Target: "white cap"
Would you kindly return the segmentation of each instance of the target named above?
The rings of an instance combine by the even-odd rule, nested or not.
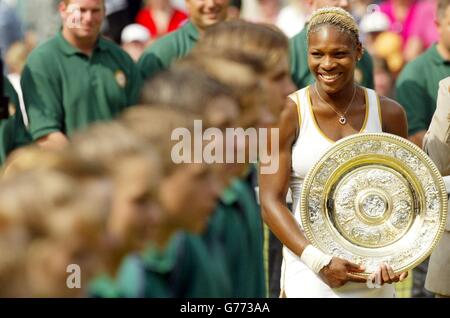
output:
[[[375,11],[373,12],[365,15],[362,19],[360,24],[360,28],[363,33],[380,32],[386,31],[388,30],[390,26],[390,22],[388,17],[383,13],[379,11]]]
[[[147,28],[139,24],[130,24],[124,28],[121,34],[121,40],[123,44],[128,43],[130,43],[136,41],[141,42],[145,42],[145,43],[149,41],[151,37],[150,33]]]

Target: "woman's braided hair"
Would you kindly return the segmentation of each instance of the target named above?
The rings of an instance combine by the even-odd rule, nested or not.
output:
[[[326,7],[314,11],[309,21],[307,30],[308,40],[311,34],[317,32],[321,26],[327,25],[331,25],[337,28],[341,32],[345,33],[351,36],[356,46],[360,44],[359,35],[359,29],[357,24],[353,17],[345,10],[341,8],[337,7]]]

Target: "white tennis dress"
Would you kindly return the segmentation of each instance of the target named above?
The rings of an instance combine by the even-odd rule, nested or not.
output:
[[[300,126],[299,135],[292,148],[292,169],[290,186],[292,194],[293,211],[297,221],[301,227],[300,212],[300,194],[302,184],[309,170],[324,154],[334,144],[333,140],[329,139],[320,129],[313,114],[308,86],[288,96],[297,104],[298,109]],[[300,260],[301,259],[286,247],[283,247],[283,262],[281,276],[281,288],[287,298],[302,298],[306,297],[317,298],[374,297],[395,297],[395,289],[393,285],[386,285],[378,289],[374,288],[370,289],[363,283],[348,283],[340,288],[332,289],[326,284]],[[366,100],[366,116],[360,133],[366,132],[371,133],[382,132],[382,125],[379,98],[373,90],[364,88]]]

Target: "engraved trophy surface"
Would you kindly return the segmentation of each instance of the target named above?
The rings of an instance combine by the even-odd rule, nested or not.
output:
[[[409,270],[421,263],[431,252],[443,233],[447,215],[447,194],[443,180],[436,167],[429,157],[419,148],[405,139],[386,133],[358,134],[343,139],[336,143],[310,170],[302,186],[301,213],[302,224],[309,241],[325,253],[366,265],[366,275],[375,271],[382,262],[388,262],[397,273]]]

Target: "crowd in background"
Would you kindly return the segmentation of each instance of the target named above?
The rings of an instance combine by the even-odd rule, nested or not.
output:
[[[438,38],[436,24],[435,0],[380,1],[364,0],[352,0],[352,13],[360,24],[363,43],[374,59],[375,88],[381,95],[395,97],[395,81],[404,65],[418,56],[433,44]],[[106,0],[107,19],[103,27],[103,33],[120,45],[137,61],[144,50],[158,38],[180,27],[188,18],[184,2],[172,0]],[[60,20],[57,9],[58,0],[29,1],[25,0],[2,0],[0,4],[0,32],[2,36],[0,40],[0,48],[14,87],[18,90],[17,78],[29,52],[37,45],[52,37],[60,27]],[[304,1],[300,0],[237,0],[231,2],[229,9],[229,18],[242,18],[248,21],[273,24],[279,27],[288,37],[292,37],[302,29],[309,13]]]

